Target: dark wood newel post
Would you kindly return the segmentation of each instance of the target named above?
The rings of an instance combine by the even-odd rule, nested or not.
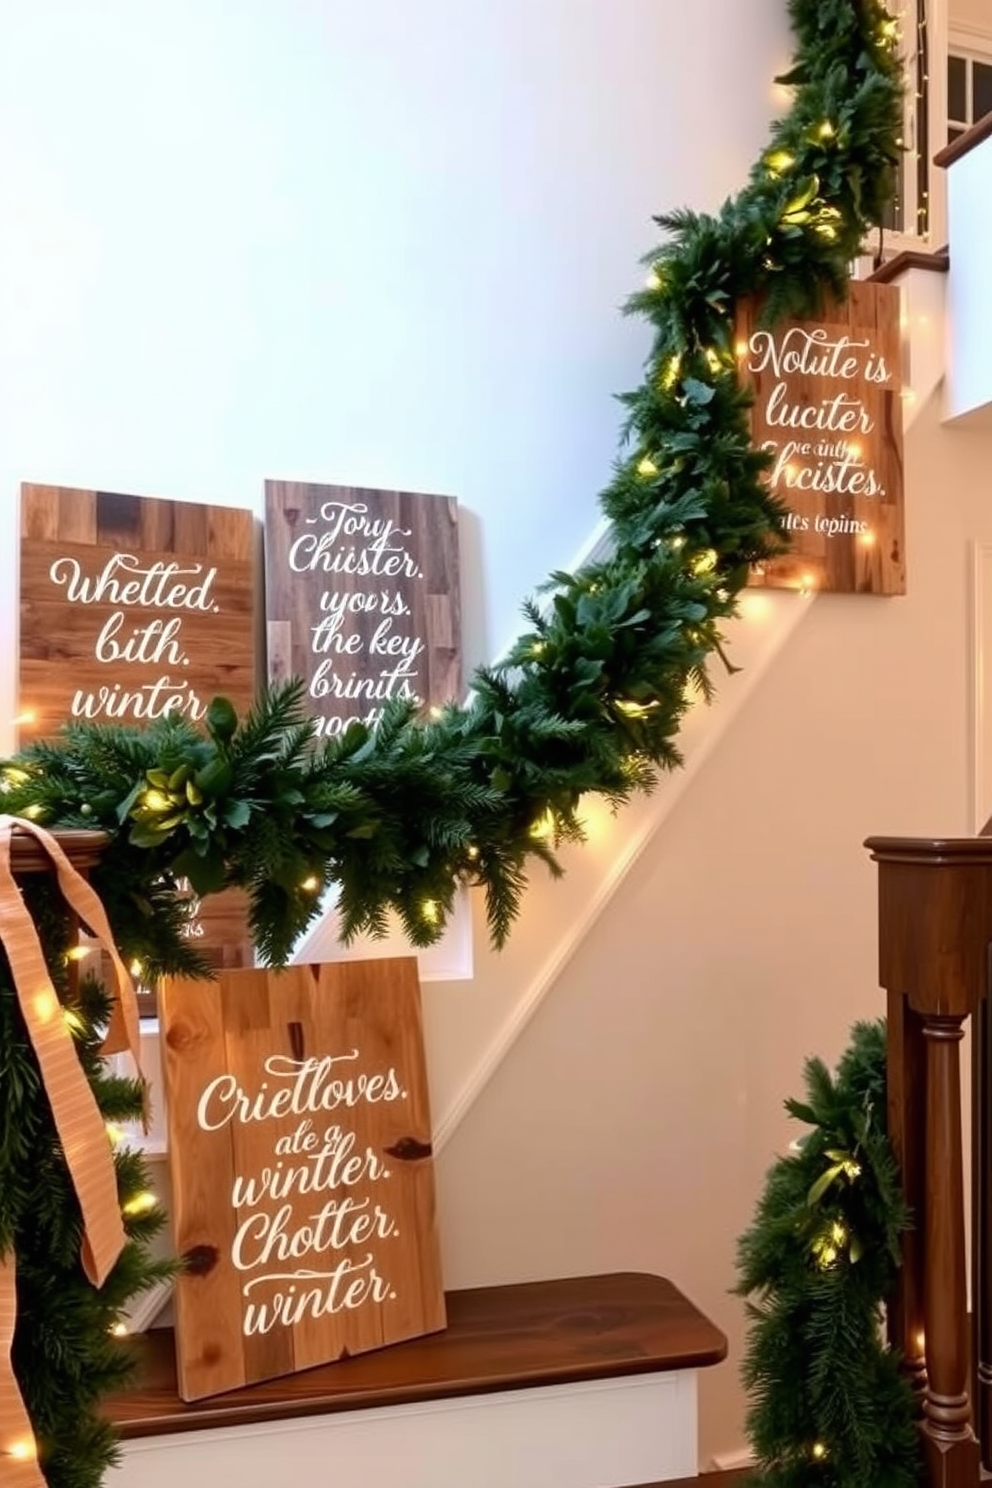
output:
[[[973,1488],[980,1480],[979,1447],[973,1430],[970,1398],[960,1073],[960,1044],[967,1018],[978,1011],[985,995],[989,945],[992,940],[992,839],[951,840],[871,838],[865,843],[879,867],[879,978],[888,999],[888,1127],[916,1225],[905,1241],[899,1290],[889,1309],[890,1342],[903,1353],[907,1374],[921,1391],[921,1429],[929,1481],[936,1488]]]

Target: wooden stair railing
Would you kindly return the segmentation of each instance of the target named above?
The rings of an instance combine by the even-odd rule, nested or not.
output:
[[[876,837],[865,843],[879,867],[879,979],[888,996],[888,1128],[916,1226],[905,1237],[900,1284],[888,1310],[890,1342],[902,1352],[908,1376],[921,1393],[921,1431],[928,1478],[932,1488],[977,1488],[980,1477],[979,1445],[973,1429],[970,1393],[959,1045],[969,1016],[977,1013],[985,996],[992,925],[992,839],[900,839]]]

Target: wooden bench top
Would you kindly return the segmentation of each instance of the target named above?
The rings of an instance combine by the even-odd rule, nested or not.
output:
[[[642,1273],[621,1273],[449,1292],[447,1296],[448,1327],[442,1332],[186,1405],[177,1396],[173,1330],[153,1330],[135,1343],[142,1356],[136,1387],[106,1401],[104,1409],[125,1439],[509,1390],[708,1366],[725,1359],[728,1344],[723,1334],[666,1279]]]

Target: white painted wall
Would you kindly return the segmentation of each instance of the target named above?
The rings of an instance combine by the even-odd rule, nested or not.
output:
[[[735,1239],[750,1222],[765,1170],[799,1129],[783,1116],[783,1097],[800,1093],[801,1061],[812,1052],[834,1061],[854,1020],[885,1011],[877,984],[875,870],[861,844],[868,834],[969,835],[973,830],[971,540],[992,541],[992,437],[943,424],[940,390],[923,405],[906,442],[908,595],[896,600],[820,595],[697,774],[512,1050],[441,1153],[439,1167],[445,1274],[451,1285],[622,1267],[657,1271],[672,1277],[731,1337],[731,1365],[701,1375],[701,1461],[735,1450],[743,1440],[743,1401],[737,1377],[743,1343],[743,1308],[733,1297]],[[499,996],[499,963],[477,957],[475,996]],[[543,890],[529,900],[521,937],[536,933]]]
[[[948,280],[947,320],[948,414],[955,418],[992,406],[992,361],[989,356],[989,345],[992,338],[992,283],[988,270],[988,244],[992,236],[992,138],[986,139],[950,166],[947,172],[948,217],[951,248],[951,267]]]
[[[735,0],[488,0],[0,0],[0,495],[12,538],[17,486],[26,479],[252,506],[267,475],[454,493],[467,510],[464,555],[468,661],[487,659],[516,631],[520,600],[552,568],[568,564],[595,522],[594,496],[609,476],[619,418],[610,394],[637,382],[646,333],[616,310],[641,277],[636,261],[655,239],[650,214],[684,202],[707,208],[737,187],[763,139],[774,95],[767,81],[785,60],[784,6],[761,0],[743,16]],[[11,627],[13,553],[0,542],[0,622]],[[0,719],[11,688],[7,648],[0,667]]]

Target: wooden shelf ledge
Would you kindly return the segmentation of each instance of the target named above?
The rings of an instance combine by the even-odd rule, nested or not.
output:
[[[669,1280],[644,1273],[622,1273],[448,1292],[446,1331],[186,1405],[177,1396],[173,1333],[170,1329],[154,1330],[138,1342],[142,1363],[135,1387],[107,1401],[104,1409],[125,1439],[154,1436],[503,1391],[707,1367],[726,1358],[727,1339]]]

